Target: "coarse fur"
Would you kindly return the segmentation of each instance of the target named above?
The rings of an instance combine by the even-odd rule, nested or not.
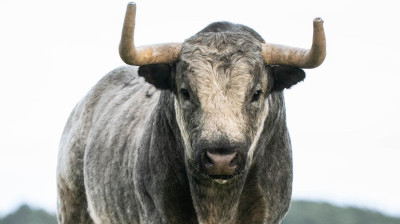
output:
[[[65,127],[60,144],[57,172],[58,200],[58,223],[267,223],[271,224],[280,223],[289,208],[292,185],[292,161],[290,140],[286,124],[283,90],[306,78],[303,70],[287,66],[265,65],[261,54],[261,36],[246,26],[222,22],[210,25],[184,42],[179,59],[173,64],[146,65],[141,67],[129,66],[117,68],[100,80],[74,109]],[[237,167],[234,174],[225,179],[208,175],[201,162],[207,151],[223,153],[235,151]]]

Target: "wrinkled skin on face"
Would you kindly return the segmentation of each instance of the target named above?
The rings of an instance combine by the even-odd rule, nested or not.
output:
[[[250,35],[231,33],[204,33],[195,36],[186,41],[182,49],[180,60],[177,64],[175,82],[177,120],[184,138],[186,149],[186,156],[195,173],[204,171],[201,164],[201,158],[207,150],[219,149],[221,153],[228,151],[237,152],[237,166],[234,174],[239,174],[243,172],[247,162],[251,162],[251,155],[248,154],[251,149],[252,143],[256,141],[257,134],[267,113],[268,108],[265,100],[271,90],[267,70],[264,65],[261,50],[260,42]]]

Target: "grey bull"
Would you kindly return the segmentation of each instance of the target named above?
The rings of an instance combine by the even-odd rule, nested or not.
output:
[[[291,146],[286,122],[283,91],[306,78],[302,68],[313,68],[319,66],[325,58],[325,38],[321,19],[315,19],[313,42],[311,49],[302,49],[266,43],[258,33],[246,26],[224,22],[213,23],[182,43],[163,44],[136,48],[133,42],[136,4],[129,3],[125,19],[120,46],[121,58],[130,65],[113,70],[97,83],[75,108],[70,116],[63,133],[59,150],[57,173],[58,201],[58,222],[63,223],[267,223],[280,223],[290,206],[292,183],[292,165]]]

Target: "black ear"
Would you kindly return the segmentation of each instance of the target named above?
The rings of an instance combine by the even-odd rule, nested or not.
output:
[[[146,65],[140,66],[138,71],[139,75],[140,76],[144,77],[145,81],[155,86],[156,88],[161,89],[171,89],[172,85],[173,78],[172,75],[172,66],[168,64],[149,64],[151,65]]]
[[[273,80],[274,78],[272,91],[281,91],[286,88],[290,88],[292,86],[305,79],[305,73],[302,69],[294,67],[288,66],[273,66],[271,67],[270,67],[273,78]]]

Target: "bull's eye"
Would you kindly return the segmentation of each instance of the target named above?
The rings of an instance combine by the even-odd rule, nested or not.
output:
[[[251,100],[251,102],[255,102],[258,101],[262,93],[262,90],[257,90],[254,94]]]
[[[181,93],[181,94],[184,100],[189,100],[190,98],[190,96],[189,91],[183,88],[182,87],[180,91]]]

